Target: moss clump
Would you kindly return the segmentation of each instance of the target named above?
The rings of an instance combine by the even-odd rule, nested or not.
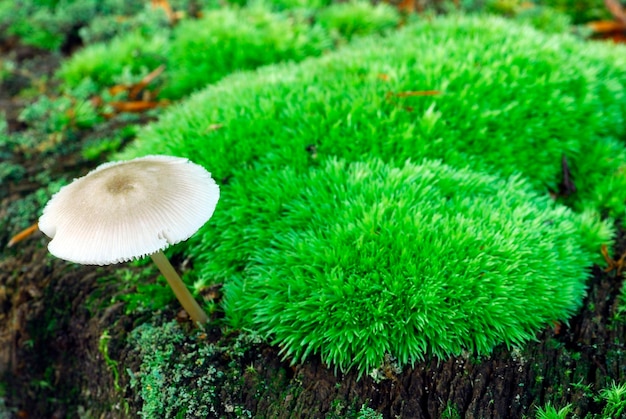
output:
[[[23,178],[26,173],[26,169],[22,166],[18,164],[7,162],[0,162],[0,182],[7,184],[12,181],[14,182],[19,181]],[[0,196],[4,195],[3,192]]]
[[[151,35],[168,32],[172,24],[164,9],[155,2],[147,2],[143,0],[20,0],[19,2],[10,0],[0,0],[0,27],[4,30],[0,34],[0,40],[12,36],[18,37],[22,43],[50,50],[57,50],[61,48],[74,48],[81,40],[83,44],[89,44],[110,39],[118,35],[131,32],[138,32],[144,35]],[[175,12],[182,16],[193,14],[194,10],[199,7],[206,7],[217,4],[210,0],[172,0],[167,2]]]
[[[227,319],[235,326],[255,328],[281,344],[285,355],[299,361],[312,352],[341,368],[355,366],[363,372],[377,366],[387,352],[406,365],[428,354],[444,356],[466,350],[487,353],[498,343],[519,344],[552,320],[565,319],[580,306],[589,269],[601,243],[610,240],[611,228],[596,221],[597,212],[625,215],[626,161],[623,89],[626,79],[619,67],[626,62],[623,48],[585,44],[567,36],[548,35],[495,18],[454,16],[411,25],[388,37],[361,39],[339,52],[298,64],[274,66],[223,80],[165,114],[158,123],[139,133],[139,140],[122,154],[126,157],[155,153],[187,156],[209,168],[222,183],[223,200],[211,223],[186,245],[198,267],[200,287],[212,281],[225,283]],[[548,190],[558,194],[563,179],[564,157],[578,191],[570,197],[557,198],[575,208],[576,214],[548,200]]]
[[[569,404],[562,408],[557,410],[557,408],[548,403],[543,407],[538,407],[536,413],[536,419],[567,419],[568,415],[572,414],[572,406],[573,405]]]
[[[602,411],[603,417],[608,418],[623,417],[626,413],[626,384],[623,383],[619,384],[614,381],[609,385],[600,391],[597,399],[606,403]]]
[[[263,156],[264,167],[287,165],[306,168],[313,161],[335,156],[361,162],[373,156],[396,162],[425,158],[440,159],[449,164],[506,176],[521,172],[538,191],[559,193],[563,179],[564,156],[578,192],[562,200],[579,211],[588,207],[616,217],[626,216],[626,151],[622,140],[626,135],[626,102],[623,97],[626,80],[620,66],[626,66],[624,47],[583,43],[569,36],[550,36],[504,20],[480,17],[464,18],[455,16],[411,25],[385,39],[373,38],[356,40],[339,52],[299,64],[275,66],[250,74],[237,75],[207,89],[163,116],[160,122],[139,133],[136,143],[122,155],[127,158],[155,152],[189,157],[211,169],[220,179],[241,170],[238,176],[252,175],[251,165]]]
[[[581,24],[597,20],[605,20],[613,18],[604,3],[604,2],[596,0],[542,0],[540,4],[553,8],[569,15],[575,24]]]
[[[169,51],[168,36],[161,34],[147,36],[139,32],[132,32],[115,38],[108,43],[98,43],[80,50],[69,59],[63,62],[57,76],[61,78],[68,88],[77,87],[87,79],[99,86],[110,86],[123,77],[133,76],[139,78],[153,70],[164,62]]]
[[[103,88],[121,80],[122,75],[137,77],[144,75],[161,64],[165,64],[167,69],[160,79],[160,97],[178,99],[237,70],[253,69],[268,64],[284,61],[300,61],[307,57],[320,55],[333,47],[333,39],[340,41],[354,36],[387,31],[397,26],[400,16],[395,9],[387,5],[372,6],[368,3],[359,2],[342,5],[334,5],[316,12],[273,12],[269,6],[260,3],[241,8],[223,8],[216,10],[206,10],[201,19],[181,21],[173,30],[154,33],[143,31],[135,31],[106,43],[98,43],[81,50],[64,63],[58,74],[69,86],[76,86],[86,78],[90,78]]]
[[[13,201],[4,208],[0,220],[0,243],[7,243],[11,237],[32,224],[52,195],[68,182],[64,179],[60,179],[53,182],[49,182],[45,188],[41,188],[19,200]],[[49,175],[46,171],[43,176]]]
[[[23,43],[46,49],[55,50],[61,47],[75,31],[78,28],[88,25],[90,21],[97,16],[108,15],[131,15],[141,10],[145,3],[139,0],[124,1],[115,0],[25,0],[17,2],[2,0],[0,4],[0,25],[4,30],[3,37],[10,35],[19,37]]]
[[[184,22],[174,32],[167,60],[170,72],[161,95],[168,98],[179,98],[210,83],[214,82],[233,71],[256,68],[263,65],[288,60],[299,61],[308,56],[320,55],[322,51],[331,47],[329,36],[319,26],[311,26],[304,18],[284,13],[273,13],[263,6],[258,5],[238,10],[226,8],[208,12],[200,20]]]
[[[332,31],[336,31],[344,38],[349,39],[357,35],[366,35],[374,33],[381,33],[393,29],[399,24],[400,16],[396,8],[384,3],[373,5],[369,2],[358,0],[353,0],[349,2],[334,4],[320,11],[316,18],[320,25]]]
[[[590,385],[587,385],[585,391],[588,397],[592,398],[597,403],[602,406],[602,410],[597,414],[593,415],[594,418],[605,419],[622,418],[626,413],[626,384],[621,384],[613,381],[597,392],[593,391]],[[548,402],[545,406],[537,408],[536,419],[567,419],[573,410],[572,404],[568,404],[558,410]]]
[[[550,7],[544,6],[537,6],[529,8],[524,8],[521,2],[519,9],[516,10],[515,17],[519,22],[526,22],[536,28],[548,33],[563,34],[571,31],[572,26],[570,17],[566,14]]]
[[[219,79],[233,71],[255,68],[262,65],[284,60],[300,60],[311,55],[318,55],[332,44],[329,35],[318,26],[313,26],[302,17],[272,12],[264,6],[257,6],[242,9],[226,8],[206,11],[200,20],[186,20],[179,23],[171,33],[147,34],[136,31],[114,39],[108,43],[98,43],[79,51],[63,64],[58,74],[69,86],[76,86],[88,77],[102,87],[110,86],[126,73],[140,77],[162,64],[166,64],[167,71],[160,79],[162,86],[161,97],[176,99]]]
[[[610,227],[583,218],[530,192],[528,184],[515,177],[508,181],[431,162],[394,168],[377,161],[349,164],[332,160],[301,175],[289,168],[245,185],[234,183],[223,205],[233,209],[234,219],[222,218],[216,228],[220,231],[219,246],[213,254],[216,266],[229,267],[230,282],[226,285],[226,314],[234,326],[259,330],[283,348],[283,353],[297,363],[311,353],[319,353],[324,361],[343,368],[357,366],[363,373],[379,365],[387,352],[404,364],[411,363],[430,353],[443,357],[465,351],[488,353],[497,343],[520,344],[550,321],[567,319],[580,305],[594,253],[602,242],[610,239]],[[587,230],[584,241],[580,230]]]
[[[102,117],[100,117],[92,103],[87,100],[65,96],[54,98],[42,95],[34,102],[23,109],[19,116],[19,121],[26,124],[35,129],[31,135],[36,136],[44,137],[54,133],[62,133],[68,130],[73,129],[78,130],[84,128],[89,128],[102,121]],[[42,151],[44,148],[42,140],[38,145],[38,149]]]
[[[237,417],[251,417],[250,412],[237,404],[236,396],[240,391],[243,384],[243,359],[249,349],[261,340],[253,335],[242,335],[223,346],[202,341],[207,335],[188,336],[175,321],[156,326],[143,323],[130,334],[130,343],[138,348],[142,361],[140,370],[131,373],[131,386],[139,386],[142,403],[141,418],[165,418],[224,417],[227,413]],[[224,360],[230,360],[228,367],[224,369]]]

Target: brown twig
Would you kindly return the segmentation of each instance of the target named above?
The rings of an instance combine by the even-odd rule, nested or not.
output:
[[[617,276],[621,275],[622,271],[625,266],[626,262],[626,252],[624,252],[618,260],[614,260],[609,256],[607,247],[604,243],[601,247],[601,253],[606,261],[608,266],[603,271],[607,273],[615,270]]]
[[[32,234],[38,230],[38,223],[36,223],[21,231],[10,239],[7,245],[7,247],[11,247],[21,241],[32,235]]]

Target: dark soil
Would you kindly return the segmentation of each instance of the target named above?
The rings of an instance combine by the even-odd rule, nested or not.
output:
[[[589,295],[580,314],[571,320],[570,326],[546,330],[522,349],[497,348],[491,357],[477,358],[471,355],[441,360],[434,359],[396,373],[391,366],[383,372],[384,378],[376,383],[370,376],[357,380],[356,373],[336,374],[314,357],[306,363],[292,367],[280,360],[278,349],[264,344],[252,346],[240,366],[245,382],[241,389],[239,404],[259,417],[343,417],[332,413],[351,407],[357,410],[363,404],[372,407],[386,418],[440,418],[454,410],[467,418],[519,418],[533,414],[535,406],[543,406],[548,399],[560,407],[572,402],[578,417],[601,412],[602,406],[584,386],[596,389],[604,388],[611,380],[622,381],[626,378],[625,325],[611,320],[615,313],[621,281],[597,268],[591,281]],[[125,337],[134,326],[134,320],[124,315],[122,302],[107,307],[107,301],[117,289],[113,282],[103,286],[100,280],[114,274],[111,268],[78,267],[50,257],[44,247],[46,240],[40,235],[0,262],[0,371],[7,386],[6,405],[19,418],[75,417],[81,408],[95,417],[133,417],[142,404],[130,387],[126,369],[137,372],[141,361],[125,342]],[[105,330],[112,338],[108,348],[111,358],[118,361],[121,391],[115,389],[114,378],[99,349],[100,339]],[[245,374],[248,360],[257,365],[255,378]],[[227,370],[230,359],[216,360],[215,368]],[[129,402],[129,414],[122,410],[124,398]],[[175,318],[177,311],[171,310],[171,318]],[[259,381],[273,384],[259,386]],[[222,412],[226,418],[236,416]]]
[[[47,241],[40,232],[11,249],[6,247],[9,238],[23,228],[22,221],[35,222],[41,207],[28,214],[16,214],[12,211],[16,203],[26,200],[45,185],[45,180],[65,176],[71,178],[84,174],[96,164],[82,159],[78,141],[59,155],[48,153],[35,154],[17,149],[1,149],[2,161],[20,166],[25,170],[19,179],[3,179],[0,191],[0,218],[4,227],[0,233],[0,382],[2,393],[0,397],[0,418],[56,418],[73,417],[93,403],[103,412],[111,412],[109,417],[121,417],[114,412],[121,396],[115,392],[112,374],[107,370],[99,349],[100,338],[104,330],[120,335],[132,328],[131,320],[121,315],[121,304],[107,305],[117,286],[102,286],[102,279],[113,275],[115,269],[71,265],[50,256],[46,248]],[[19,120],[20,111],[34,99],[24,99],[23,91],[36,88],[43,94],[54,89],[54,82],[51,78],[61,59],[62,55],[22,45],[14,38],[0,45],[0,60],[11,60],[17,67],[0,85],[0,112],[5,116],[10,134],[28,134],[29,127]],[[93,132],[78,133],[84,142]],[[113,130],[116,125],[107,123],[105,129]],[[93,313],[87,307],[96,308]]]
[[[601,413],[604,404],[594,396],[611,381],[626,381],[626,321],[616,319],[622,277],[596,266],[589,282],[588,296],[579,314],[566,325],[557,325],[545,330],[522,348],[496,348],[491,357],[460,356],[445,360],[431,359],[399,372],[394,369],[392,360],[381,370],[382,376],[377,381],[368,376],[358,379],[356,373],[336,373],[314,357],[304,364],[292,367],[278,355],[279,348],[264,344],[252,345],[239,366],[243,380],[238,394],[220,395],[238,398],[237,402],[256,417],[281,418],[339,417],[366,404],[387,418],[430,418],[453,417],[478,418],[518,418],[535,415],[535,408],[548,402],[561,407],[571,403],[578,417]],[[0,403],[0,418],[52,418],[95,417],[108,418],[135,417],[142,407],[137,388],[131,388],[128,371],[137,372],[141,363],[136,349],[127,344],[126,335],[143,320],[125,315],[124,303],[110,301],[121,289],[110,278],[115,276],[115,267],[76,266],[51,257],[45,248],[47,241],[40,232],[10,249],[4,246],[13,231],[2,231],[0,237],[0,383],[4,383],[4,406]],[[3,183],[0,195],[0,218],[7,218],[10,205],[29,196],[42,186],[35,176],[45,166],[52,177],[84,174],[98,163],[84,161],[75,147],[64,155],[27,156],[9,152],[10,160],[23,166],[28,174],[19,181]],[[0,50],[29,72],[19,72],[0,88],[0,111],[5,111],[11,131],[25,130],[16,117],[26,101],[15,96],[41,76],[51,74],[60,57],[14,44],[3,46]],[[105,332],[109,335],[108,356],[117,363],[118,389],[112,367],[108,365],[101,349],[101,338]],[[225,370],[231,367],[228,359],[215,359],[215,368]],[[213,329],[210,340],[227,342],[230,338]],[[614,253],[619,256],[626,248],[621,236]],[[171,319],[177,318],[177,308],[173,304],[167,313]],[[79,142],[89,138],[90,132],[80,132]],[[256,366],[254,376],[246,367],[251,363]],[[235,417],[234,413],[223,410],[222,417]],[[23,215],[34,222],[38,214]]]

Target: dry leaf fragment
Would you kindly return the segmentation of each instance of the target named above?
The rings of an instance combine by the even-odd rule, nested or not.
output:
[[[112,96],[115,96],[124,92],[128,92],[128,97],[131,101],[137,99],[140,93],[165,70],[165,65],[161,65],[143,77],[143,79],[136,83],[129,85],[116,85],[108,89],[108,93]]]
[[[406,97],[427,96],[431,96],[440,95],[441,93],[440,91],[436,90],[426,90],[424,91],[413,91],[395,92],[397,93],[392,92],[388,92],[387,95],[388,97],[392,96],[399,97]]]
[[[156,78],[163,73],[165,69],[165,65],[161,65],[152,71],[148,74],[139,82],[131,86],[129,90],[129,99],[136,99],[141,91]]]
[[[608,266],[603,271],[607,273],[615,270],[617,276],[621,275],[623,269],[626,261],[626,252],[622,254],[622,256],[617,260],[612,259],[609,255],[607,247],[604,243],[601,247],[601,253],[606,261]]]
[[[223,124],[222,124],[216,123],[218,124],[210,124],[205,131],[205,132],[209,132],[218,130],[222,128],[223,126]]]
[[[223,284],[214,284],[204,288],[200,290],[200,294],[201,294],[204,301],[220,301],[223,296]]]
[[[60,144],[65,140],[65,133],[62,131],[57,131],[49,134],[41,141],[35,146],[35,150],[40,153],[48,151],[54,148]]]
[[[414,91],[392,92],[387,92],[386,99],[393,104],[397,106],[401,106],[395,101],[395,98],[420,97],[429,96],[433,96],[441,94],[441,92],[437,90],[427,90],[423,91]],[[410,106],[402,106],[406,111],[411,112],[415,109]]]
[[[401,12],[408,13],[414,13],[416,10],[416,0],[402,0],[398,3],[397,7]]]
[[[618,22],[623,23],[621,24],[626,25],[626,13],[618,0],[603,0],[607,8]]]
[[[621,23],[616,21],[608,21],[604,20],[602,21],[597,21],[589,22],[586,27],[590,28],[595,34],[606,34],[615,32],[626,31],[626,24]]]
[[[626,24],[619,21],[595,21],[587,24],[587,27],[592,30],[596,39],[609,40],[615,43],[626,43]]]
[[[162,8],[165,13],[168,19],[170,24],[173,25],[184,16],[182,12],[175,12],[167,0],[151,0],[151,4],[153,9]]]
[[[155,96],[153,92],[147,92],[143,96],[143,100],[137,100],[140,94],[146,87],[150,83],[165,71],[165,65],[161,65],[148,74],[140,81],[131,85],[117,85],[108,89],[108,93],[113,96],[117,95],[124,92],[128,92],[129,101],[112,101],[107,103],[113,108],[114,113],[102,113],[102,115],[108,118],[112,117],[116,113],[127,112],[136,113],[141,112],[161,106],[165,106],[170,103],[164,100],[158,101],[152,100]],[[93,96],[90,100],[94,107],[101,107],[107,104],[100,96]]]
[[[561,163],[563,179],[559,187],[559,195],[563,197],[569,196],[577,191],[577,189],[571,177],[571,172],[569,168],[565,154],[562,155]]]
[[[167,102],[161,101],[146,101],[140,100],[138,101],[132,101],[124,102],[118,101],[110,102],[109,105],[117,112],[127,112],[134,113],[143,112],[147,110],[153,109],[160,106],[165,106]]]
[[[94,107],[97,108],[103,105],[104,103],[103,99],[99,96],[95,96],[89,99],[89,100]]]
[[[129,90],[129,86],[127,85],[119,84],[121,85],[116,85],[108,89],[108,93],[112,96],[116,96],[116,95],[120,94]]]
[[[11,247],[21,241],[27,238],[37,231],[38,229],[38,223],[36,223],[21,231],[17,234],[12,237],[9,242],[8,241],[7,247]]]

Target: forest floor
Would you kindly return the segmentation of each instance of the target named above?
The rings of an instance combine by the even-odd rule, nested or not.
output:
[[[569,323],[547,328],[532,341],[519,348],[498,347],[490,357],[463,356],[428,360],[403,369],[394,368],[392,360],[375,376],[357,377],[356,373],[336,373],[314,356],[304,364],[291,366],[279,356],[280,348],[250,340],[240,355],[232,356],[224,349],[211,362],[215,369],[226,373],[216,398],[215,416],[238,417],[247,412],[254,417],[321,417],[448,418],[533,417],[548,401],[559,408],[571,404],[571,413],[581,417],[597,417],[607,411],[607,400],[600,395],[609,382],[626,382],[626,325],[623,302],[619,301],[623,279],[615,269],[605,273],[605,266],[595,266],[583,308]],[[136,348],[130,344],[126,336],[145,319],[135,315],[127,315],[122,301],[111,302],[119,289],[115,282],[119,267],[78,266],[50,257],[46,248],[48,239],[39,232],[9,249],[5,244],[20,228],[16,226],[0,232],[0,383],[0,418],[133,417],[144,407],[130,373],[139,371],[141,360]],[[115,127],[115,120],[79,133],[65,154],[3,152],[10,162],[26,168],[21,180],[3,181],[0,197],[0,219],[8,218],[15,203],[45,186],[45,182],[63,175],[69,178],[81,176],[100,163],[84,159],[80,146],[96,133],[101,136]],[[0,114],[5,114],[10,134],[26,129],[17,117],[27,101],[17,94],[27,88],[46,88],[35,83],[50,77],[63,55],[23,46],[17,42],[0,45],[0,59],[10,59],[20,69],[0,86]],[[223,335],[220,327],[210,328],[203,334],[189,337],[187,343],[201,339],[223,349],[240,342],[238,335]],[[175,307],[162,312],[163,321],[175,320],[184,325],[188,322]],[[623,234],[612,251],[617,256],[626,251]],[[184,260],[173,261],[178,269],[184,269]],[[46,175],[36,182],[37,174],[45,170]],[[32,222],[36,222],[37,212],[32,212]],[[185,351],[184,341],[177,350]]]

